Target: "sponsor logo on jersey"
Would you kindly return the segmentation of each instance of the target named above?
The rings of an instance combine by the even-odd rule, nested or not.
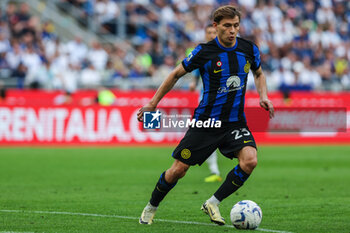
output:
[[[241,81],[239,77],[235,75],[233,75],[228,78],[226,82],[226,86],[222,87],[219,87],[217,93],[224,93],[239,90],[243,88],[244,86],[245,85],[241,86]]]
[[[192,52],[191,52],[186,59],[187,62],[189,62],[193,56]]]
[[[225,69],[215,70],[214,68],[214,73],[218,73],[223,71]]]
[[[240,78],[237,76],[231,76],[227,79],[226,84],[227,88],[232,88],[239,87],[241,82]]]

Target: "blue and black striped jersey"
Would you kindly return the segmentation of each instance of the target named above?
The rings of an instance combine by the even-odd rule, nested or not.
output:
[[[198,107],[195,109],[194,116],[195,120],[205,120],[210,118],[224,122],[231,122],[246,121],[244,111],[245,94],[248,74],[250,69],[254,71],[260,67],[260,53],[258,47],[253,43],[247,40],[237,37],[235,45],[231,48],[227,48],[221,45],[217,38],[205,44],[199,44],[182,62],[184,69],[188,72],[199,68],[203,83],[203,95]]]

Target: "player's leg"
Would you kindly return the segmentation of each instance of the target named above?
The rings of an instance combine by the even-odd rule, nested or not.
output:
[[[255,148],[250,146],[242,148],[239,152],[237,156],[239,163],[234,169],[229,172],[224,182],[215,193],[214,196],[220,202],[240,188],[249,177],[252,172],[257,164],[257,152]]]
[[[184,176],[189,168],[189,165],[186,164],[178,160],[175,160],[171,167],[169,169],[162,173],[153,191],[151,196],[150,203],[153,206],[158,207],[159,203],[163,200],[166,195],[176,184],[178,180]]]
[[[225,220],[221,217],[220,212],[218,207],[221,201],[229,196],[241,187],[248,178],[256,166],[257,164],[257,153],[256,148],[250,146],[246,146],[241,149],[238,153],[237,158],[239,159],[239,163],[234,169],[230,171],[226,177],[225,181],[223,183],[214,194],[214,195],[203,204],[202,209],[210,215],[212,221],[220,225],[225,224]]]
[[[176,184],[178,180],[184,176],[189,168],[190,166],[176,159],[172,165],[169,169],[162,173],[152,193],[151,198],[149,202],[144,209],[139,220],[139,223],[144,224],[152,224],[153,219],[159,204],[164,198],[167,194]]]
[[[222,181],[222,179],[220,175],[220,172],[218,167],[217,158],[217,153],[215,150],[211,155],[206,161],[208,164],[208,165],[211,175],[205,178],[204,181],[207,182],[214,182],[218,181],[218,182]]]

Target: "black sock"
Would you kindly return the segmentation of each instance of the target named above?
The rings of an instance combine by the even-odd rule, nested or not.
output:
[[[229,172],[224,182],[214,194],[215,197],[220,201],[221,201],[239,189],[248,178],[250,174],[245,173],[238,164],[234,169]]]
[[[158,206],[159,204],[164,198],[171,189],[175,186],[177,182],[170,184],[165,180],[165,172],[163,172],[160,177],[152,193],[151,200],[150,198],[150,203],[154,206]]]

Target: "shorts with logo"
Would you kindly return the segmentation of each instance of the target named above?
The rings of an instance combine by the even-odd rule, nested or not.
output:
[[[250,146],[257,148],[253,135],[245,123],[229,123],[219,128],[189,128],[184,137],[174,151],[172,155],[175,158],[189,165],[201,164],[218,148],[225,157],[232,159],[236,157],[241,149],[246,146]]]

